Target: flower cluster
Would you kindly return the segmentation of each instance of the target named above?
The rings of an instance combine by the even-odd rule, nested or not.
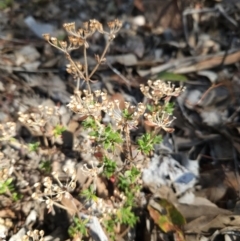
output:
[[[172,123],[176,118],[170,114],[164,111],[160,111],[162,110],[155,112],[154,112],[150,114],[149,113],[145,113],[144,116],[145,117],[147,121],[147,125],[154,127],[157,129],[163,129],[167,132],[172,132],[174,129],[170,127]]]
[[[83,28],[79,28],[77,31],[76,28],[75,23],[65,23],[63,26],[68,33],[81,39],[85,39],[89,37],[94,33],[97,31],[101,33],[104,33],[103,27],[101,23],[95,19],[93,19],[83,23]]]
[[[2,152],[0,152],[0,182],[3,181],[7,180],[12,173],[13,173],[15,160],[13,159],[9,160],[9,157],[7,156]]]
[[[125,102],[125,106],[124,110],[121,110],[119,106],[119,102],[120,101],[116,100],[113,102],[109,102],[107,106],[103,109],[104,113],[105,111],[115,123],[118,128],[121,128],[127,125],[131,128],[135,128],[138,124],[139,123],[139,119],[144,113],[146,108],[144,104],[139,102],[137,106],[130,105],[130,103],[129,102]]]
[[[95,118],[95,119],[99,119],[101,116],[101,112],[105,107],[108,102],[108,98],[106,93],[98,90],[93,93],[91,93],[87,90],[83,90],[83,94],[81,91],[76,91],[74,96],[71,96],[71,100],[69,104],[67,106],[75,113],[80,115],[80,117],[84,117],[91,116]],[[84,94],[84,96],[81,95]]]
[[[0,124],[0,136],[1,136],[0,140],[8,140],[15,136],[16,134],[16,123],[12,122],[5,122],[7,123]]]
[[[32,231],[28,231],[26,235],[23,236],[21,241],[44,241],[43,235],[44,237],[44,231],[42,230],[38,231],[40,230],[34,230]]]
[[[52,126],[56,126],[58,124],[59,120],[59,116],[57,108],[52,108],[47,106],[43,106],[39,105],[37,110],[36,113],[25,113],[19,112],[19,121],[28,127],[33,133],[37,134],[42,133],[46,133],[47,127],[47,125],[52,124]]]
[[[72,75],[74,79],[78,78],[79,77],[82,79],[84,79],[85,67],[84,65],[79,62],[71,61],[68,65],[67,63],[66,70],[67,72]]]
[[[57,184],[53,183],[52,179],[49,177],[45,177],[43,183],[44,189],[43,193],[40,189],[41,187],[41,183],[37,183],[33,186],[36,188],[36,192],[32,193],[32,198],[36,200],[43,201],[46,203],[48,209],[51,211],[53,207],[53,205],[55,205],[59,206],[57,202],[61,202],[63,198],[69,199],[70,197],[70,192],[72,192],[76,187],[76,174],[74,170],[65,170],[65,171],[71,178],[69,182],[64,185],[59,179],[57,173],[52,173],[53,176],[57,182]],[[67,207],[64,208],[67,209]]]
[[[140,87],[141,92],[148,98],[153,100],[155,104],[157,104],[159,100],[165,97],[176,96],[178,96],[184,89],[185,88],[181,87],[176,88],[174,84],[172,84],[169,82],[167,83],[161,80],[158,80],[154,81],[148,80],[147,84],[149,85],[147,86],[145,86],[141,84]]]
[[[76,90],[78,90],[80,85],[80,80],[87,81],[88,91],[91,92],[91,89],[88,81],[92,81],[91,78],[98,68],[100,64],[104,63],[105,59],[104,57],[108,49],[116,34],[120,29],[122,25],[121,21],[117,20],[112,21],[108,23],[109,28],[110,28],[109,32],[103,30],[103,27],[101,23],[95,19],[93,19],[84,23],[82,28],[76,29],[75,23],[65,23],[63,26],[67,32],[69,36],[68,37],[68,42],[66,41],[59,40],[55,37],[51,37],[50,34],[43,34],[44,39],[50,44],[61,51],[64,52],[69,63],[67,66],[67,72],[71,74],[73,78],[77,80],[77,85]],[[87,42],[87,38],[93,35],[96,31],[107,36],[107,42],[105,47],[101,55],[95,55],[96,62],[97,62],[95,66],[92,71],[88,74],[88,69],[87,50],[89,47],[89,43]],[[83,47],[84,63],[76,62],[71,58],[70,53],[73,50],[80,48],[81,46]]]
[[[109,199],[111,199],[111,203],[107,203],[101,198],[97,198],[97,200],[95,201],[91,200],[91,205],[88,209],[89,212],[93,215],[101,216],[102,217],[98,220],[101,222],[105,221],[104,220],[109,218],[109,215],[116,215],[119,209],[123,207],[126,201],[127,197],[123,193],[116,190],[114,190],[114,195]]]

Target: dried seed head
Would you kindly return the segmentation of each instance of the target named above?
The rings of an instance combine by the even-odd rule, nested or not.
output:
[[[150,99],[154,100],[155,103],[158,103],[159,100],[164,97],[169,96],[177,96],[185,89],[182,87],[176,88],[174,84],[172,84],[169,82],[167,83],[163,81],[159,80],[154,81],[148,80],[147,85],[148,83],[148,86],[140,85],[140,89],[145,96]]]
[[[63,28],[68,32],[75,32],[75,23],[73,22],[71,23],[67,23],[63,24]]]
[[[45,40],[48,41],[50,40],[50,34],[46,33],[42,35]]]
[[[38,194],[37,193],[33,193],[32,196],[33,199],[36,200],[39,198]]]
[[[51,41],[53,45],[57,45],[58,43],[58,41],[56,37],[51,37],[50,40]]]
[[[122,22],[117,19],[116,19],[113,21],[108,22],[108,26],[109,26],[111,32],[116,33],[119,31],[122,26]]]

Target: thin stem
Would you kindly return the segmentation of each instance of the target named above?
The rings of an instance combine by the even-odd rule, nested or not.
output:
[[[53,205],[54,205],[63,209],[67,211],[72,211],[76,212],[79,210],[75,210],[71,208],[66,207],[54,201],[53,200]]]
[[[80,78],[78,76],[77,81],[77,85],[75,90],[78,91],[80,86]]]
[[[52,44],[49,40],[48,43],[62,52],[66,52],[66,50],[64,50],[56,45]]]
[[[91,72],[89,76],[89,80],[91,78],[98,68],[102,62],[103,59],[110,45],[111,41],[108,40],[108,41],[102,54],[98,62],[94,68]]]
[[[132,147],[131,149],[130,139],[129,128],[127,122],[125,125],[124,131],[125,129],[126,143],[128,151],[128,158],[129,160],[133,160]]]
[[[65,51],[66,57],[69,61],[76,69],[78,73],[79,76],[77,80],[77,85],[76,90],[79,90],[80,84],[80,78],[84,79],[84,75],[83,74],[78,68],[75,63],[71,58],[70,54],[69,53]]]
[[[91,90],[89,82],[90,77],[88,75],[88,66],[87,53],[87,49],[85,45],[84,43],[84,55],[85,69],[85,80],[87,83],[88,90],[91,95]]]

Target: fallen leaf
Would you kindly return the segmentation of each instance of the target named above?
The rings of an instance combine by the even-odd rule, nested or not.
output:
[[[186,222],[184,218],[180,212],[176,209],[176,207],[165,199],[155,200],[157,199],[151,199],[147,208],[151,217],[161,230],[166,233],[171,232],[175,232],[177,237],[179,241],[185,241],[184,236],[182,231],[181,228],[185,223]]]

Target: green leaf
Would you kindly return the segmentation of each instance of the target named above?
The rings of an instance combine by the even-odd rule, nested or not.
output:
[[[88,134],[91,136],[98,137],[99,134],[98,131],[92,131]]]
[[[97,128],[97,125],[93,117],[87,117],[82,123],[82,124],[84,128],[85,129],[90,128],[94,130],[98,129]]]
[[[53,131],[54,135],[54,136],[58,136],[62,135],[62,134],[66,129],[64,126],[60,125],[56,125]]]
[[[40,162],[39,167],[40,169],[47,173],[51,173],[51,162],[48,160],[44,160]]]
[[[68,233],[70,237],[74,237],[76,235],[80,234],[82,238],[83,237],[87,237],[88,235],[88,227],[87,229],[86,225],[89,221],[88,219],[82,220],[84,219],[79,219],[78,217],[74,217],[73,220],[73,224],[69,227],[68,232]]]
[[[160,229],[166,233],[171,232],[175,232],[178,237],[178,241],[185,241],[183,233],[181,229],[182,227],[186,222],[184,218],[180,212],[176,209],[176,207],[165,199],[161,199],[159,200],[153,201],[153,200],[149,202],[148,209],[150,216],[159,227]]]
[[[13,0],[1,0],[0,3],[0,10],[3,10],[8,7],[12,6],[13,2]]]
[[[117,166],[116,162],[109,159],[105,156],[103,161],[104,165],[103,175],[104,174],[107,178],[110,178],[114,173],[117,167]]]
[[[117,216],[120,222],[120,223],[128,225],[131,227],[133,227],[136,223],[138,219],[132,211],[131,212],[131,207],[125,207],[127,208],[122,207],[124,208],[120,208],[117,213]]]
[[[153,137],[151,133],[147,133],[143,134],[137,141],[138,147],[138,149],[141,151],[145,154],[147,155],[148,154],[154,149],[154,145],[157,144],[161,143],[162,139],[162,137],[160,135],[154,136]]]
[[[82,190],[83,191],[79,194],[82,196],[87,200],[91,200],[96,201],[98,200],[98,198],[95,194],[94,187],[95,186],[91,185],[90,186],[88,189]]]
[[[162,72],[158,74],[158,78],[162,80],[171,81],[179,81],[184,82],[188,80],[186,76],[180,74],[176,74],[171,72]]]
[[[165,111],[169,114],[173,114],[174,108],[174,103],[173,103],[167,102],[169,103],[166,103],[164,107],[164,111]]]
[[[40,143],[38,142],[34,142],[36,143],[29,143],[28,146],[30,152],[32,152],[37,151],[38,147],[39,149]]]

